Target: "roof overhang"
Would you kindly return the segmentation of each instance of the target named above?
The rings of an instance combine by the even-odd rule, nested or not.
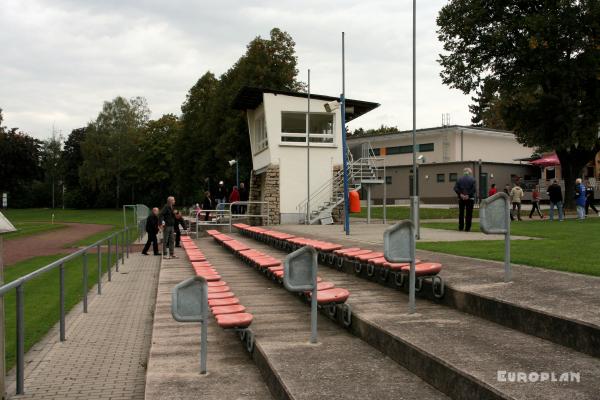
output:
[[[237,94],[232,104],[232,108],[239,110],[252,110],[257,108],[263,101],[263,93],[269,93],[287,96],[304,98],[308,97],[308,93],[251,87],[245,86]],[[350,99],[346,99],[345,102],[347,108],[353,107],[354,113],[346,113],[346,120],[350,121],[357,118],[378,107],[381,105],[377,103]],[[330,101],[339,100],[339,97],[334,97],[310,93],[311,99],[321,100],[329,102]]]

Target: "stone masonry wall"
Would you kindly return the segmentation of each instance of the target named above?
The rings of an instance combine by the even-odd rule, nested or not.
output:
[[[254,170],[251,173],[249,197],[250,201],[266,201],[269,205],[269,220],[270,224],[280,224],[280,189],[279,166],[270,164],[266,171],[261,174],[256,174]],[[250,205],[249,210],[249,214],[260,214],[260,205]],[[263,223],[260,218],[253,217],[248,221],[252,225],[259,225]]]
[[[342,224],[344,220],[344,202],[335,207],[332,211],[332,216],[335,224]],[[332,176],[335,177],[342,169],[342,165],[334,165],[332,171]],[[343,193],[343,181],[340,181],[340,184],[338,190]],[[335,191],[336,188],[332,188],[332,191]]]

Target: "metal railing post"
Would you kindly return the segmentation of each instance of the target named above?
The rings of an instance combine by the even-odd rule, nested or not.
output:
[[[86,313],[88,312],[88,295],[87,297],[88,289],[88,266],[87,259],[88,261],[87,252],[84,252],[83,257],[83,312]]]
[[[59,270],[60,276],[59,275],[60,286],[60,291],[59,295],[60,299],[60,341],[66,341],[65,334],[65,295],[64,291],[65,291],[64,277],[65,275],[64,264],[60,264]]]
[[[101,295],[102,275],[102,263],[101,250],[101,246],[99,243],[97,246],[97,264],[98,276],[97,291],[98,295]]]
[[[130,232],[128,228],[125,228],[126,242],[127,259],[128,257],[129,259],[130,249],[130,240],[131,242],[130,236]]]
[[[16,289],[16,354],[16,395],[24,394],[24,339],[25,341],[24,332],[24,294],[23,285],[19,285]]]
[[[121,232],[122,239],[121,246],[121,265],[125,264],[124,263],[125,257],[125,253],[127,248],[125,235],[125,231]]]
[[[112,259],[111,261],[112,255],[111,256],[112,250],[112,246],[111,239],[109,236],[107,244],[108,253],[107,256],[107,265],[108,281],[110,282],[112,278]]]
[[[119,250],[119,233],[116,233],[115,236],[115,271],[118,272],[119,272],[119,257],[120,259]]]

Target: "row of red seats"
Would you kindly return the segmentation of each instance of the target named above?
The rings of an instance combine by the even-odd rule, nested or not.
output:
[[[227,248],[237,255],[247,264],[253,267],[268,277],[282,283],[284,271],[282,261],[269,255],[248,247],[247,245],[227,235],[221,233],[215,230],[209,230],[206,232],[224,247]],[[324,282],[319,276],[317,279],[317,303],[321,306],[327,307],[332,305],[345,303],[351,293],[346,289],[337,287],[331,282]],[[306,297],[310,299],[310,293],[305,293]]]
[[[239,300],[230,289],[226,282],[222,280],[218,272],[210,262],[208,261],[203,253],[189,237],[183,236],[181,239],[181,244],[197,276],[201,276],[207,281],[208,289],[208,301],[211,311],[220,327],[226,329],[234,329],[239,330],[248,328],[252,322],[253,318],[252,314],[246,312],[246,308],[240,304]]]
[[[273,246],[289,251],[308,245],[313,247],[318,251],[321,262],[342,269],[345,262],[350,263],[354,268],[355,273],[359,275],[365,267],[368,278],[378,275],[383,282],[387,281],[389,273],[393,274],[394,282],[398,287],[403,286],[410,269],[410,263],[393,263],[386,260],[382,252],[363,249],[356,247],[345,247],[339,244],[296,236],[286,233],[260,227],[256,227],[241,223],[232,225],[244,234],[252,237],[257,240],[265,242]],[[424,262],[416,260],[415,270],[417,279],[417,290],[420,290],[424,279],[432,279],[433,292],[436,297],[442,297],[444,292],[444,284],[442,278],[438,275],[442,268],[441,263],[429,262]]]

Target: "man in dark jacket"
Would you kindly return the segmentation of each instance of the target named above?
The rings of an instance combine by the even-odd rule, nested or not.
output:
[[[549,220],[553,222],[554,216],[554,208],[557,207],[559,215],[559,221],[563,221],[564,217],[563,212],[563,201],[562,190],[560,186],[555,179],[552,184],[547,188],[547,192],[550,201]]]
[[[175,239],[175,247],[182,247],[180,246],[181,234],[181,229],[186,229],[186,226],[185,221],[181,213],[177,210],[175,210],[175,219],[174,223]]]
[[[175,199],[173,196],[169,196],[167,200],[167,204],[163,208],[160,213],[159,217],[160,219],[160,223],[163,228],[163,254],[167,255],[166,254],[167,245],[169,248],[169,254],[164,258],[177,258],[174,254],[174,234],[175,216],[174,211]]]
[[[157,235],[159,231],[159,222],[158,215],[159,211],[156,207],[152,209],[152,214],[147,217],[146,222],[147,241],[143,249],[142,254],[144,255],[148,255],[147,251],[152,243],[153,251],[154,255],[162,255],[158,251],[158,244]]]
[[[245,202],[247,202],[249,198],[249,193],[245,186],[245,182],[241,182],[240,185],[239,189],[240,201]],[[244,204],[239,207],[239,210],[240,214],[245,214],[247,209],[247,206],[248,205]]]
[[[588,215],[589,213],[589,208],[591,207],[594,211],[600,215],[594,204],[595,199],[594,190],[594,186],[592,182],[591,182],[589,178],[586,183],[586,197],[585,214]]]
[[[476,191],[476,185],[475,180],[472,176],[472,170],[466,167],[463,171],[463,176],[459,178],[454,187],[454,191],[458,195],[459,205],[459,231],[463,231],[470,232],[472,221],[472,216]]]
[[[202,210],[209,210],[205,212],[205,221],[209,221],[210,219],[210,210],[214,210],[215,208],[215,203],[211,196],[211,192],[207,191],[205,193],[205,198],[202,203]]]

